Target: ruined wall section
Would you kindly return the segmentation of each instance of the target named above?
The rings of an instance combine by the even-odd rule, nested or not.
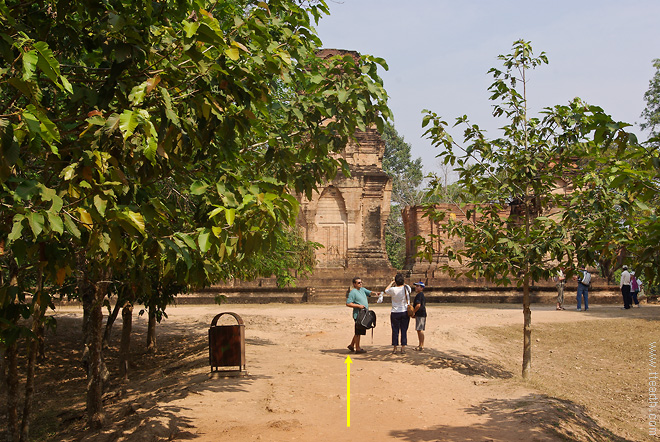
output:
[[[425,215],[426,209],[421,206],[406,206],[402,212],[402,216],[406,234],[406,260],[404,268],[410,272],[412,280],[422,280],[440,286],[481,286],[486,284],[484,279],[470,280],[466,278],[450,278],[447,272],[441,268],[446,265],[458,270],[467,268],[454,260],[450,261],[446,252],[447,246],[457,249],[463,247],[463,239],[455,237],[451,238],[443,232],[443,226],[447,221],[451,217],[464,222],[468,221],[466,214],[467,210],[474,209],[474,206],[466,206],[460,207],[454,204],[438,204],[434,206],[435,210],[447,212],[444,220],[434,220]],[[432,243],[433,247],[432,261],[424,260],[415,256],[421,250],[414,237],[419,236]],[[509,209],[500,211],[500,217],[509,217]]]

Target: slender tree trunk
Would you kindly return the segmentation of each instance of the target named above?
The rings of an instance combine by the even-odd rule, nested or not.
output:
[[[83,277],[82,280],[78,280],[79,293],[82,301],[83,311],[82,333],[85,340],[85,344],[87,344],[89,333],[91,312],[93,307],[94,293],[94,288],[90,281]]]
[[[531,356],[532,352],[531,329],[531,318],[530,297],[529,276],[526,272],[524,276],[523,289],[523,304],[524,326],[523,360],[522,371],[522,375],[523,379],[528,380],[531,373]]]
[[[28,356],[26,374],[25,394],[20,434],[20,442],[29,442],[29,426],[34,394],[34,383],[35,369],[38,350],[38,341],[35,339],[28,344]]]
[[[5,386],[6,389],[7,381],[7,368],[6,359],[5,354],[6,356],[6,351],[5,347],[0,347],[0,386]]]
[[[131,341],[133,306],[132,302],[127,301],[122,310],[122,331],[119,355],[120,367],[120,377],[124,382],[128,381],[128,371],[130,359],[130,345]]]
[[[34,388],[35,368],[40,344],[43,328],[42,326],[45,309],[41,306],[41,300],[43,285],[42,275],[40,272],[37,293],[37,298],[34,306],[32,330],[36,337],[28,342],[28,353],[26,375],[25,394],[22,419],[20,435],[20,442],[29,442],[29,427],[34,395]]]
[[[45,326],[43,321],[40,321],[37,328],[36,333],[38,344],[37,363],[41,364],[46,361],[45,338]]]
[[[98,430],[103,426],[105,418],[103,410],[102,396],[103,390],[104,366],[102,358],[103,328],[103,301],[107,292],[108,282],[108,271],[101,273],[101,280],[97,282],[91,307],[89,314],[89,342],[88,346],[89,350],[89,362],[87,396],[87,417],[89,429]]]
[[[524,323],[523,332],[524,336],[523,343],[523,357],[522,376],[524,380],[529,380],[531,373],[531,359],[532,351],[531,330],[530,285],[529,262],[526,256],[523,268],[524,273],[523,280],[523,307]],[[530,210],[530,191],[527,187],[525,199],[525,224],[527,241],[529,242],[530,234],[531,215]]]
[[[107,320],[105,329],[104,333],[103,342],[105,347],[109,346],[110,337],[113,325],[116,319],[121,308],[124,303],[121,296],[118,296],[117,301],[112,311]]]
[[[150,306],[148,310],[148,319],[147,342],[147,352],[153,354],[157,352],[156,335],[156,322],[155,307]]]
[[[6,345],[5,355],[6,367],[7,372],[6,376],[7,396],[7,442],[18,442],[20,434],[19,429],[18,413],[19,393],[18,358],[18,342],[14,342]],[[9,281],[9,285],[14,288],[18,287],[18,274],[19,270],[14,260],[10,260]],[[13,326],[17,326],[14,322]]]
[[[18,348],[17,343],[8,344],[6,351],[7,377],[7,394],[8,398],[7,403],[7,442],[19,442],[18,404],[19,400],[18,357]]]

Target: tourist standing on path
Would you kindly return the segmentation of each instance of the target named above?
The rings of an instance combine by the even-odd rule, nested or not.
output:
[[[413,303],[414,309],[414,316],[416,323],[415,328],[417,332],[419,344],[414,350],[423,351],[424,347],[424,333],[427,315],[426,308],[425,295],[423,291],[425,284],[421,281],[414,284],[416,295]]]
[[[352,352],[359,353],[366,353],[366,351],[360,347],[360,339],[362,335],[366,335],[366,329],[358,324],[357,319],[359,310],[366,308],[368,309],[368,298],[373,293],[376,295],[382,294],[382,292],[374,292],[362,287],[362,280],[358,276],[352,279],[353,288],[349,293],[345,306],[353,308],[353,317],[355,325],[354,337],[347,348]]]
[[[411,288],[404,284],[404,278],[402,274],[397,274],[387,287],[384,292],[391,297],[392,303],[391,318],[390,316],[392,331],[392,339],[393,353],[396,353],[399,342],[399,331],[401,334],[401,353],[405,355],[405,348],[407,345],[407,334],[410,318],[407,312],[407,306],[410,302],[410,298]]]
[[[564,305],[564,290],[566,282],[565,275],[562,268],[559,268],[558,273],[556,278],[558,294],[557,299],[557,305],[556,310],[564,310],[563,303]]]
[[[640,306],[638,298],[638,294],[641,288],[641,281],[640,281],[636,278],[635,273],[634,271],[631,272],[631,297],[634,304],[639,308]]]
[[[631,295],[631,275],[628,270],[628,266],[623,264],[623,271],[620,278],[620,286],[624,303],[623,309],[630,309],[632,304]]]
[[[579,273],[577,277],[578,282],[577,293],[577,311],[581,311],[581,303],[583,297],[584,299],[584,310],[587,311],[588,309],[588,294],[589,286],[591,279],[591,274],[586,270],[585,266],[581,266]]]

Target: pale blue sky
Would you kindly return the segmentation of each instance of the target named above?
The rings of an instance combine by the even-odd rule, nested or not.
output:
[[[467,114],[471,121],[492,132],[505,123],[492,118],[487,89],[493,80],[486,72],[492,67],[502,67],[496,56],[509,53],[513,42],[518,39],[531,40],[535,53],[546,52],[549,62],[531,73],[528,92],[531,108],[535,112],[544,107],[567,102],[577,96],[590,103],[601,106],[617,120],[636,124],[645,105],[643,95],[654,72],[652,60],[660,57],[660,0],[576,0],[572,1],[504,0],[407,0],[327,0],[332,14],[323,18],[317,29],[325,48],[348,49],[384,58],[390,70],[381,72],[398,132],[411,144],[414,157],[422,157],[426,173],[437,169],[436,150],[422,137],[421,118],[423,109],[431,109],[453,124],[455,117]],[[644,140],[646,135],[635,126],[633,130]],[[460,139],[460,131],[454,131],[454,139]]]

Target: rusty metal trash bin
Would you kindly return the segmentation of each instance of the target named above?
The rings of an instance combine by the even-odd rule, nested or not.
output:
[[[218,367],[238,367],[238,372],[246,369],[245,354],[245,329],[243,320],[238,314],[231,312],[223,312],[214,317],[208,332],[209,336],[209,361],[212,371],[220,371]],[[225,314],[233,316],[237,320],[237,325],[217,325],[219,318]],[[221,370],[224,371],[232,371],[230,370]]]

